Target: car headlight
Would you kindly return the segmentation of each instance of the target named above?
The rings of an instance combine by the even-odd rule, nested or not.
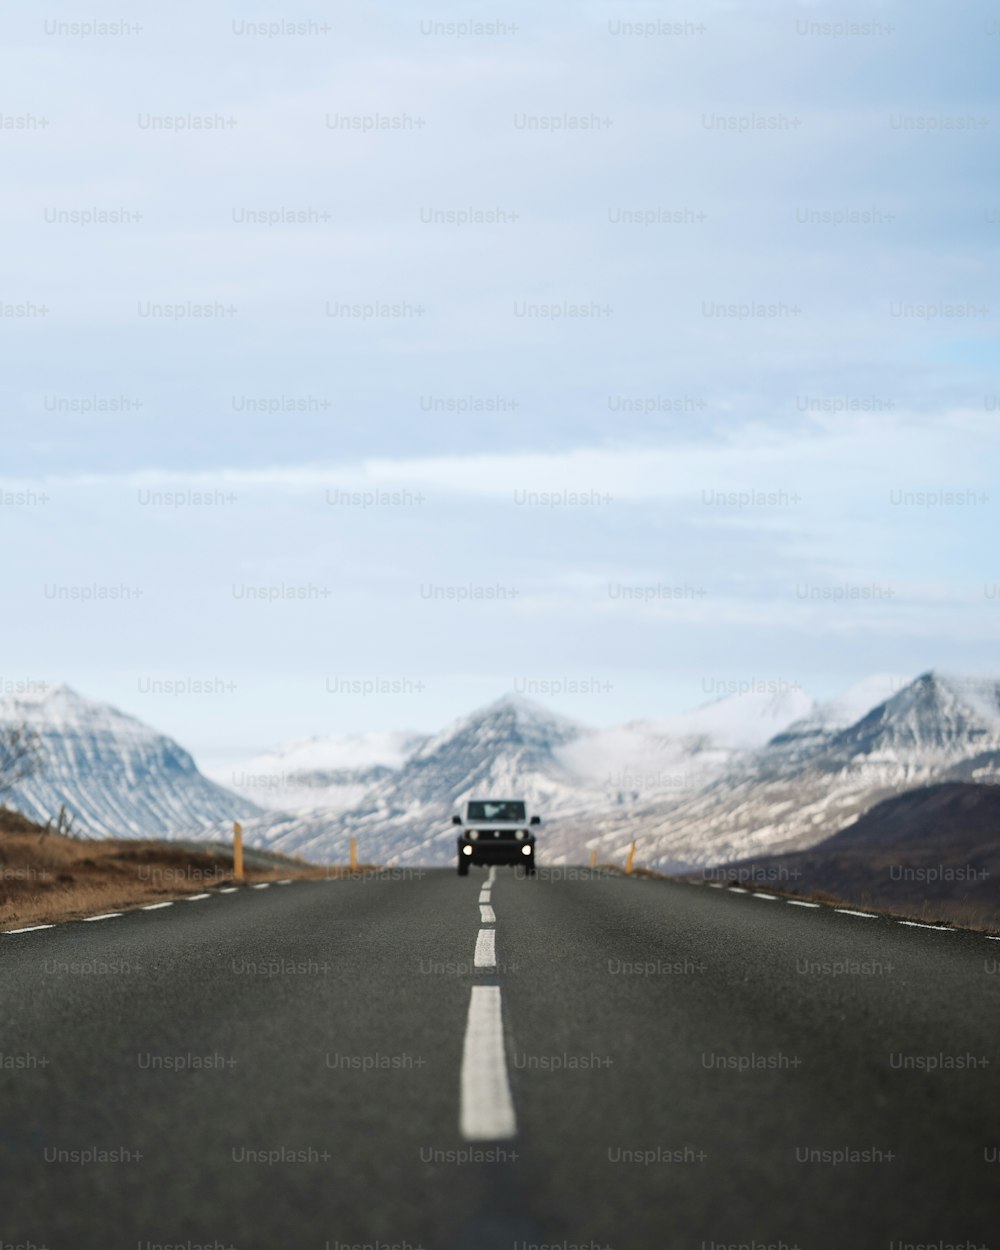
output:
[[[528,836],[527,831],[522,829],[516,831],[515,836],[518,840],[523,840]]]
[[[463,854],[467,855],[471,855],[473,852],[473,848],[467,845],[462,847]]]
[[[530,845],[525,845],[521,847],[522,854],[527,855],[532,855],[532,849]]]
[[[470,840],[475,840],[479,838],[479,831],[475,830],[470,830],[467,835]]]

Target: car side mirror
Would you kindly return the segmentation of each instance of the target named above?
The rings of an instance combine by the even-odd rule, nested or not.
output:
[[[452,825],[462,825],[462,820],[461,816],[456,814],[452,818]]]
[[[530,818],[529,825],[538,825],[541,823],[539,815],[535,815]]]

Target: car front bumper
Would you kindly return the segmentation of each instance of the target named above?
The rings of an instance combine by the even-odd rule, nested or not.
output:
[[[473,864],[513,864],[530,862],[534,859],[535,844],[534,839],[523,840],[486,838],[477,840],[458,839],[458,856]],[[471,854],[464,853],[464,847],[471,847]],[[525,854],[524,847],[530,848],[530,854]]]

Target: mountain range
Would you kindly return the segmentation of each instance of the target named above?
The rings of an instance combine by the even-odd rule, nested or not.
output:
[[[249,822],[248,833],[258,845],[310,858],[340,860],[347,857],[351,837],[357,838],[364,860],[396,864],[452,862],[455,836],[449,819],[463,800],[474,795],[523,797],[543,821],[576,822],[637,798],[697,788],[756,743],[763,743],[814,705],[807,695],[798,690],[735,695],[665,722],[636,722],[610,730],[595,730],[553,713],[520,696],[507,695],[421,742],[400,767],[371,786],[361,801],[349,809],[318,808],[304,812],[275,812]]]
[[[809,847],[851,823],[880,800],[917,786],[947,781],[1000,781],[1000,680],[927,673],[913,680],[885,674],[870,678],[819,705],[799,688],[763,689],[718,699],[681,716],[595,730],[513,694],[506,696],[432,735],[401,731],[297,740],[261,754],[209,780],[177,743],[107,705],[95,703],[64,687],[0,702],[0,723],[29,723],[41,736],[46,768],[5,796],[7,802],[35,819],[48,819],[64,803],[84,833],[227,838],[233,817],[243,820],[247,843],[330,863],[345,860],[355,836],[364,861],[391,864],[450,864],[454,853],[450,814],[470,795],[524,797],[543,820],[541,852],[548,863],[617,858],[636,837],[640,862],[675,872]]]
[[[572,823],[560,822],[550,833],[550,853],[560,857],[577,858],[581,841],[601,858],[616,855],[623,843],[636,836],[642,862],[670,871],[683,871],[760,855],[808,848],[847,826],[877,802],[914,787],[954,780],[994,783],[1000,780],[1000,679],[928,672],[905,684],[894,678],[872,679],[786,727],[760,749],[747,753],[697,791],[666,801],[658,799],[633,805],[626,813],[598,812]],[[859,715],[859,703],[880,686],[884,697]]]

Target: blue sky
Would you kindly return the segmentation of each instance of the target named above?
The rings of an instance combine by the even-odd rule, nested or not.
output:
[[[384,727],[431,728],[511,688],[594,724],[667,715],[706,700],[719,680],[797,681],[820,698],[875,670],[997,669],[997,263],[1000,211],[996,161],[998,22],[990,6],[773,4],[480,6],[423,10],[399,3],[288,10],[183,4],[117,10],[54,4],[8,17],[3,112],[5,254],[0,515],[5,550],[1,681],[64,680],[170,731],[206,760],[309,734]],[[128,21],[128,33],[74,33],[72,22]],[[250,34],[251,23],[302,22],[305,33]],[[432,25],[493,22],[483,34]],[[352,315],[382,303],[395,315]]]

